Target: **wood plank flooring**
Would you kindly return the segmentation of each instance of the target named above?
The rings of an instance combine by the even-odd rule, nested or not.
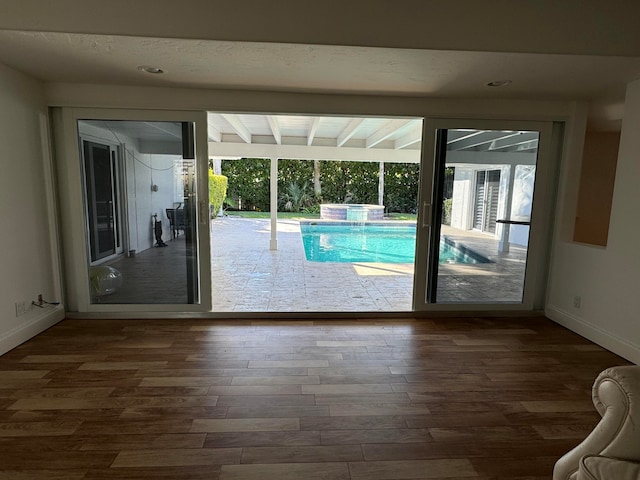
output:
[[[0,479],[94,480],[99,479],[315,480],[488,479],[549,480],[554,462],[587,435],[600,418],[591,404],[590,387],[600,370],[627,362],[544,318],[477,318],[309,321],[133,320],[66,320],[0,358]]]

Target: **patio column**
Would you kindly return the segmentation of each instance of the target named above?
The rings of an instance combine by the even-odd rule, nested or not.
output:
[[[505,210],[503,218],[507,220],[511,220],[511,216],[513,197],[513,190],[514,186],[516,165],[512,164],[509,168],[509,177]],[[499,253],[509,253],[509,240],[511,224],[502,224],[502,229],[498,249]]]
[[[378,194],[378,205],[383,206],[384,204],[384,162],[380,162],[379,165],[379,171]]]
[[[277,250],[277,220],[278,198],[277,180],[278,174],[278,158],[270,158],[270,211],[271,227],[270,250]]]

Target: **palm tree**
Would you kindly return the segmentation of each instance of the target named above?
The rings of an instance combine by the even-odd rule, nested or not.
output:
[[[286,191],[281,194],[280,201],[284,210],[292,212],[300,212],[303,208],[308,207],[313,203],[313,200],[307,191],[307,187],[306,183],[301,186],[293,181],[288,186]]]

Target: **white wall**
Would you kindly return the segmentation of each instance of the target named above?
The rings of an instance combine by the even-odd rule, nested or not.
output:
[[[41,293],[47,301],[60,301],[59,274],[56,249],[56,242],[51,239],[55,224],[50,224],[50,217],[54,212],[52,185],[49,174],[51,167],[48,151],[47,124],[47,109],[42,85],[35,80],[0,64],[0,145],[1,149],[0,198],[0,217],[2,221],[2,241],[0,245],[0,354],[4,353],[63,318],[64,312],[62,307],[32,308],[24,315],[16,317],[15,302],[26,301],[30,304]]]
[[[566,227],[575,223],[575,208],[565,208],[557,223],[553,249],[546,312],[549,317],[636,363],[640,363],[640,307],[638,303],[640,290],[640,187],[640,80],[628,85],[620,143],[608,241],[607,247],[596,247],[578,244],[571,241]],[[564,182],[574,186],[579,180],[579,175],[569,176],[565,172]],[[581,297],[580,309],[573,306],[576,295]],[[575,165],[569,165],[563,170],[575,172]],[[568,198],[565,202],[572,203],[574,199]],[[575,164],[580,159],[573,158]]]
[[[131,247],[140,252],[152,247],[155,243],[152,215],[157,214],[157,219],[163,223],[162,241],[166,242],[171,238],[170,225],[166,212],[166,208],[173,208],[175,199],[175,188],[176,162],[182,157],[174,155],[146,154],[138,151],[134,152],[128,148],[127,163],[127,176],[129,184],[128,192],[130,213],[132,209],[131,201],[135,201],[134,218],[130,218]],[[158,190],[153,192],[150,185],[157,185]]]
[[[455,166],[452,201],[451,226],[462,230],[467,230],[473,228],[473,209],[475,182],[475,169],[463,166]]]

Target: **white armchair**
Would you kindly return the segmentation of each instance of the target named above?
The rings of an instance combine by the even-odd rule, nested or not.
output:
[[[634,462],[640,462],[640,366],[620,366],[610,368],[600,373],[594,383],[592,391],[593,402],[602,419],[584,441],[566,454],[556,462],[553,473],[553,480],[640,480],[640,464]]]

